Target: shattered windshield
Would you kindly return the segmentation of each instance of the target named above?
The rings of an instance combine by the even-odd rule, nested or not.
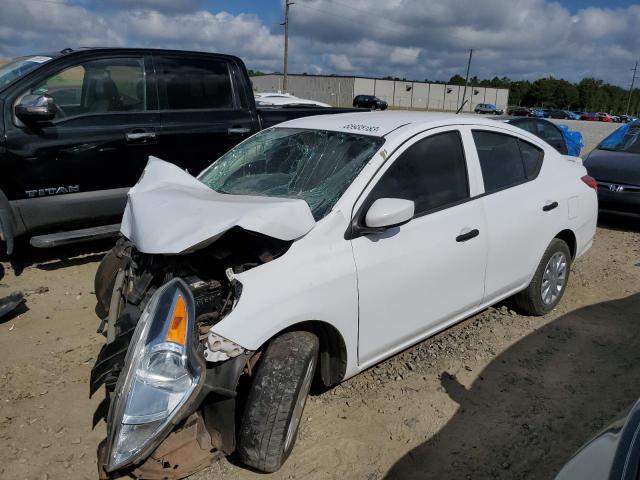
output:
[[[199,180],[214,190],[221,193],[302,199],[307,202],[316,221],[326,215],[364,166],[384,142],[383,138],[340,132],[287,128],[271,128],[261,132],[229,151],[199,176]]]
[[[44,63],[52,59],[50,57],[40,56],[34,56],[30,57],[23,57],[17,58],[6,64],[0,66],[0,90],[5,86],[34,69],[43,63]]]
[[[640,122],[631,122],[620,127],[602,141],[597,148],[601,150],[606,150],[633,153],[640,153]]]

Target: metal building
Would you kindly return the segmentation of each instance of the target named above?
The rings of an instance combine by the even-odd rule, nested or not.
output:
[[[464,87],[452,85],[358,77],[308,75],[290,75],[288,77],[288,93],[303,98],[320,101],[336,106],[351,106],[354,97],[359,94],[374,95],[387,102],[391,106],[399,108],[450,111],[458,110],[463,101]],[[463,110],[467,112],[473,111],[479,103],[492,103],[507,112],[509,90],[474,86],[468,86],[466,96],[467,102]],[[269,74],[251,77],[254,90],[258,92],[277,92],[282,90],[282,74]]]

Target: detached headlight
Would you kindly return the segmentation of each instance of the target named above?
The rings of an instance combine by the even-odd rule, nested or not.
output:
[[[197,350],[198,340],[195,325],[195,314],[194,299],[187,285],[181,279],[174,279],[159,289],[154,295],[145,309],[138,323],[128,350],[124,368],[119,379],[109,414],[108,429],[109,450],[107,460],[107,471],[114,471],[144,458],[170,430],[173,424],[182,419],[180,413],[189,407],[187,403],[198,394],[204,380],[204,360]]]

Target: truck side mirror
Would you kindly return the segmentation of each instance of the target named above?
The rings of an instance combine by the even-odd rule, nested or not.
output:
[[[39,124],[49,122],[55,118],[56,110],[54,98],[46,94],[38,95],[29,95],[25,95],[15,107],[15,115],[19,120],[28,125]]]

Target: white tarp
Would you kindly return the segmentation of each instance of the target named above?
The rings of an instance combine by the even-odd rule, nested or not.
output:
[[[283,240],[294,240],[308,233],[316,223],[305,200],[280,198],[221,194],[212,190],[192,176],[174,165],[151,156],[140,180],[129,192],[127,204],[121,225],[121,233],[131,241],[139,251],[152,254],[179,254],[211,243],[228,230],[236,226]]]

